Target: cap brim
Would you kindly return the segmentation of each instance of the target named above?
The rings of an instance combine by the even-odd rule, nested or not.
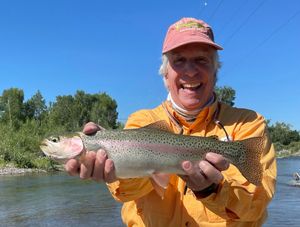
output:
[[[181,46],[192,43],[201,43],[209,45],[213,47],[218,50],[223,50],[223,48],[219,45],[215,43],[210,40],[203,38],[196,37],[192,38],[193,37],[188,37],[188,39],[177,41],[179,40],[174,40],[173,43],[169,43],[169,44],[166,48],[165,46],[162,53],[165,54],[165,53],[170,51]]]

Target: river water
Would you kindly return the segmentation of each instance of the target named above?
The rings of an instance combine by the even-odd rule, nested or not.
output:
[[[50,175],[48,174],[37,174],[21,176],[0,176],[0,226],[77,226],[85,226],[118,227],[123,226],[120,216],[120,212],[121,204],[113,200],[104,184],[100,184],[90,181],[83,181],[75,177],[68,176],[64,173]],[[292,159],[282,159],[278,160],[278,176],[277,191],[274,199],[269,206],[269,217],[264,226],[290,226],[299,226],[300,220],[299,209],[300,211],[300,187],[294,187],[287,184],[291,178],[292,173],[300,169],[300,158],[294,158]]]

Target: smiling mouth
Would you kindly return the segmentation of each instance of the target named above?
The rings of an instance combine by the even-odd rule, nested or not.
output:
[[[191,83],[189,84],[185,83],[187,84],[182,84],[181,87],[183,89],[190,89],[194,90],[200,88],[202,84],[200,83]]]

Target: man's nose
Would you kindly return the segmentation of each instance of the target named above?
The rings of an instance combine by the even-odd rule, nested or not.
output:
[[[198,71],[197,67],[194,62],[190,61],[188,61],[188,63],[187,61],[185,65],[184,72],[185,74],[190,77],[194,77],[198,72]]]

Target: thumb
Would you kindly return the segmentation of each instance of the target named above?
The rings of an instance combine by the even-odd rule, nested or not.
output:
[[[93,122],[89,122],[86,124],[85,125],[83,129],[83,133],[89,135],[95,133],[100,130],[100,126],[99,126]]]

